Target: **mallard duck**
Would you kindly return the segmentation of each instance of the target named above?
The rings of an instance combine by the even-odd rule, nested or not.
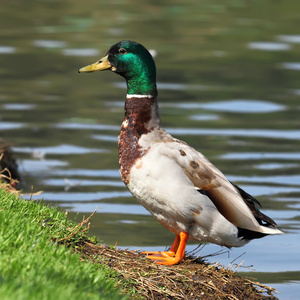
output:
[[[159,264],[171,265],[179,263],[184,257],[187,240],[213,243],[230,248],[243,246],[251,240],[269,235],[282,234],[274,221],[259,210],[259,202],[239,187],[228,180],[206,157],[184,142],[173,137],[163,129],[158,111],[156,77],[156,68],[153,58],[146,48],[140,44],[132,41],[122,41],[111,46],[106,55],[95,63],[81,68],[79,72],[93,72],[103,70],[110,70],[125,78],[127,86],[127,94],[125,102],[125,117],[122,123],[118,142],[120,173],[122,179],[130,191],[136,198],[153,216],[160,223],[176,235],[174,242],[169,251],[155,252],[144,252],[148,258]]]

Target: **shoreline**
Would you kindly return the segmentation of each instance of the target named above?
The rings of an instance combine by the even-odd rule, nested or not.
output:
[[[0,237],[2,241],[0,247],[1,258],[0,265],[0,279],[2,283],[0,289],[3,299],[48,299],[63,300],[67,297],[77,298],[82,297],[89,299],[156,299],[275,299],[276,289],[240,276],[236,272],[219,264],[211,264],[198,258],[188,256],[179,264],[171,266],[158,265],[145,257],[141,252],[124,249],[118,249],[114,246],[101,245],[97,238],[89,236],[88,232],[94,212],[87,218],[78,223],[68,219],[68,213],[56,207],[52,208],[41,201],[21,199],[15,188],[16,181],[7,177],[7,170],[0,169]],[[52,273],[57,274],[54,279]],[[67,292],[63,289],[67,286]]]
[[[0,211],[3,219],[7,213],[13,213],[17,220],[12,219],[6,226],[10,226],[16,222],[23,223],[29,223],[32,227],[31,231],[38,231],[50,248],[57,248],[68,249],[64,259],[75,256],[76,264],[80,270],[86,264],[91,265],[100,270],[106,270],[101,282],[103,286],[108,279],[109,285],[113,285],[114,292],[118,291],[119,299],[126,295],[133,299],[277,299],[273,294],[277,292],[272,288],[246,278],[238,276],[236,272],[230,270],[218,264],[210,264],[199,259],[188,256],[179,265],[169,266],[158,265],[146,258],[141,252],[122,249],[117,249],[113,246],[101,245],[95,237],[89,237],[87,233],[90,225],[92,215],[78,223],[68,220],[68,214],[63,212],[56,208],[51,208],[39,201],[21,199],[15,194],[5,191],[2,183],[0,187]],[[18,236],[23,236],[23,243],[17,247],[24,248],[33,237],[17,225],[19,231]],[[8,207],[18,205],[18,211],[30,210],[31,212],[26,214],[26,220],[21,220],[19,216]],[[14,245],[11,249],[6,249],[10,255],[10,259],[14,259]],[[9,230],[2,224],[2,232]],[[96,299],[104,299],[103,295],[98,298],[95,293]],[[20,280],[17,275],[16,282]]]

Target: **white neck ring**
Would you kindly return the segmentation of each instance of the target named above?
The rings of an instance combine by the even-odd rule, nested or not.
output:
[[[133,98],[148,98],[150,99],[155,98],[151,95],[146,95],[132,94],[127,94],[127,97],[128,99]]]

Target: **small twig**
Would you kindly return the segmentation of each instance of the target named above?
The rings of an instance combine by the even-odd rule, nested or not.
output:
[[[85,220],[83,216],[83,219],[78,225],[73,228],[69,228],[69,231],[73,231],[67,236],[56,240],[59,242],[67,240],[71,238],[77,234],[81,229],[84,225],[88,223],[88,224],[87,227],[88,228],[83,229],[82,232],[86,232],[89,229],[90,225],[89,221],[92,216],[96,213],[97,209],[97,207],[94,212],[86,219]]]

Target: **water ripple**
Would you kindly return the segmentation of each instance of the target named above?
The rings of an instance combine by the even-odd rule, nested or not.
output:
[[[178,135],[203,135],[226,136],[231,136],[250,137],[273,138],[291,139],[296,140],[300,140],[300,130],[284,130],[250,129],[212,129],[190,128],[169,128],[165,129],[171,134]]]
[[[28,125],[24,123],[10,122],[2,122],[1,120],[0,125],[0,129],[3,130],[17,129],[26,127]]]
[[[61,48],[66,46],[66,42],[65,41],[49,40],[35,40],[34,42],[33,40],[33,45],[37,47],[46,48]]]
[[[255,196],[270,195],[283,194],[287,193],[291,193],[300,192],[300,187],[289,187],[283,186],[285,187],[279,186],[275,186],[259,185],[238,185],[244,190],[251,195]],[[286,213],[283,214],[286,216]],[[273,216],[274,218],[276,217],[274,216]]]
[[[279,111],[284,110],[285,106],[270,102],[261,100],[241,99],[235,99],[233,100],[228,100],[206,103],[191,102],[183,103],[162,103],[161,106],[164,107],[174,107],[182,109],[204,109],[208,110],[229,112],[238,113],[267,113]]]
[[[120,130],[120,126],[111,125],[103,124],[92,124],[74,123],[57,123],[59,124],[52,125],[52,127],[64,129],[86,129],[105,130],[109,130],[118,131]]]
[[[57,146],[41,147],[37,147],[33,148],[29,147],[13,147],[14,152],[25,153],[32,153],[35,151],[40,153],[51,154],[76,154],[97,153],[107,153],[111,151],[104,149],[88,148],[72,145],[64,144],[62,144]]]
[[[300,44],[300,35],[280,35],[277,37],[279,41],[284,42],[292,43],[296,44]]]
[[[120,178],[120,174],[118,169],[103,169],[99,170],[85,169],[74,169],[70,168],[72,169],[57,169],[49,170],[48,174],[50,175],[59,176],[69,177],[74,176],[96,177],[118,178]]]
[[[291,185],[300,186],[300,175],[298,174],[296,175],[290,175],[270,176],[241,176],[229,175],[228,177],[230,181],[237,182],[242,182],[263,183],[274,183],[282,185]]]
[[[48,172],[48,169],[53,168],[55,168],[63,166],[68,166],[69,164],[68,162],[59,160],[51,160],[47,159],[37,160],[29,159],[25,159],[21,161],[20,164],[21,169],[26,171],[27,170],[31,172],[32,173],[41,172],[43,173]]]
[[[287,63],[283,63],[281,64],[282,68],[289,70],[291,70],[300,71],[300,62],[285,62]]]
[[[76,48],[72,48],[68,49],[63,49],[62,51],[63,55],[68,56],[98,56],[100,55],[100,51],[92,48],[82,48],[74,49]]]
[[[292,48],[291,45],[285,43],[271,42],[251,42],[246,46],[250,49],[268,51],[287,51],[291,49]]]
[[[260,164],[253,166],[257,169],[264,170],[271,170],[280,169],[295,168],[300,166],[297,164],[279,163],[266,163],[264,164]]]
[[[290,153],[292,152],[282,153],[284,152],[276,153],[256,152],[245,152],[243,153],[229,153],[219,156],[223,159],[230,159],[237,160],[235,159],[242,160],[262,160],[269,159],[294,160],[299,160],[300,158],[300,153],[298,152]]]
[[[1,107],[3,107],[3,109],[8,110],[28,110],[35,109],[36,107],[36,105],[32,104],[12,103],[14,104],[5,104]]]
[[[12,54],[16,52],[16,48],[15,47],[9,46],[0,45],[0,54]]]
[[[53,178],[49,178],[49,179],[42,180],[42,183],[49,186],[64,186],[68,187],[79,186],[106,186],[121,187],[125,187],[124,183],[122,181],[118,181],[98,180],[85,180],[87,179],[82,180],[58,179]]]
[[[105,199],[109,199],[123,197],[130,197],[132,196],[130,192],[128,191],[116,192],[118,191],[114,191],[110,192],[77,192],[79,193],[73,192],[52,192],[54,193],[48,192],[43,193],[34,196],[35,199],[44,199],[48,201],[70,202],[83,202],[85,203],[91,201],[99,201]],[[27,199],[33,198],[32,197],[31,195],[27,195],[23,197]]]
[[[107,141],[114,142],[118,142],[118,136],[106,135],[92,135],[91,137],[96,140]]]
[[[209,121],[216,120],[220,119],[218,115],[206,114],[203,114],[199,115],[191,115],[189,118],[189,119],[197,121]]]

